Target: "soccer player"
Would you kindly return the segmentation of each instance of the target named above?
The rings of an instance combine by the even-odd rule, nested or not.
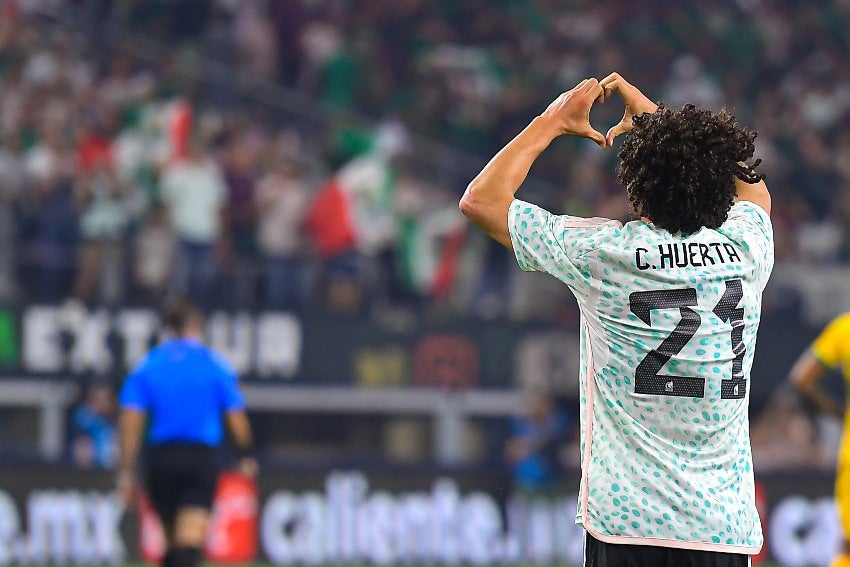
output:
[[[239,470],[250,475],[256,473],[257,463],[250,455],[252,435],[234,370],[224,359],[201,343],[204,321],[202,314],[188,302],[175,301],[166,306],[163,324],[177,335],[151,350],[126,379],[119,396],[121,406],[119,488],[128,506],[133,506],[137,483],[135,472],[146,422],[149,418],[146,482],[151,501],[162,523],[166,536],[166,552],[162,564],[166,567],[196,567],[201,564],[207,526],[220,469],[219,451],[224,435],[224,421],[241,456]]]
[[[827,325],[807,350],[802,353],[790,372],[790,380],[796,389],[800,392],[822,413],[833,415],[845,420],[845,432],[849,429],[844,407],[818,388],[818,382],[824,375],[827,369],[840,367],[846,380],[850,380],[850,312],[839,316]],[[850,567],[850,437],[845,433],[841,443],[838,458],[835,491],[844,537],[841,553],[831,562],[831,567]]]
[[[746,162],[753,157],[755,133],[742,128],[728,112],[714,113],[688,105],[679,110],[657,106],[615,72],[601,81],[587,79],[558,97],[473,178],[459,205],[471,221],[504,246],[512,249],[522,270],[547,272],[566,284],[577,298],[581,313],[580,416],[582,468],[577,520],[586,530],[585,563],[587,567],[636,566],[745,566],[764,541],[755,504],[748,417],[748,387],[763,289],[774,265],[769,193],[761,176]],[[628,193],[634,220],[625,224],[613,220],[556,215],[514,196],[536,159],[558,135],[586,137],[607,148],[620,134],[629,134],[619,153],[619,179]],[[588,121],[591,107],[618,92],[625,104],[624,118],[603,136]]]

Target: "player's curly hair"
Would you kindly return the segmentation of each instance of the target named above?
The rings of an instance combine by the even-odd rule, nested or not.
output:
[[[627,190],[634,218],[646,217],[659,227],[673,233],[691,234],[703,227],[718,228],[726,219],[736,193],[734,177],[753,184],[765,177],[754,170],[761,160],[756,160],[751,166],[744,163],[753,156],[756,133],[741,126],[726,109],[716,113],[687,104],[680,110],[667,109],[662,103],[655,112],[633,117],[633,128],[619,151],[618,179]]]

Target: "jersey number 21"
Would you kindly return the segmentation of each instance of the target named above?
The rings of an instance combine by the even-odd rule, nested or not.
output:
[[[701,317],[692,307],[697,305],[696,289],[688,288],[634,292],[629,295],[630,311],[651,327],[651,311],[678,308],[681,316],[679,323],[657,348],[651,350],[638,364],[635,374],[635,393],[700,398],[704,396],[705,378],[670,376],[659,373],[663,366],[673,357],[678,354],[697,332],[701,323]],[[730,323],[732,351],[735,356],[732,365],[732,376],[721,381],[721,399],[740,399],[746,395],[746,382],[743,376],[742,364],[746,349],[743,341],[744,309],[737,306],[743,296],[742,282],[739,278],[725,281],[725,292],[713,309],[714,314],[722,321]]]

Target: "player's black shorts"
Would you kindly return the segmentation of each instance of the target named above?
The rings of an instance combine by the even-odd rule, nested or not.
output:
[[[584,567],[747,567],[751,565],[749,555],[719,552],[669,548],[653,546],[622,544],[614,544],[602,542],[587,534],[585,544],[585,552]]]
[[[215,491],[221,467],[218,449],[201,444],[185,443],[171,443],[152,447],[147,451],[147,466],[146,483],[151,502],[165,526],[172,526],[178,509],[185,507],[199,507],[211,509]]]

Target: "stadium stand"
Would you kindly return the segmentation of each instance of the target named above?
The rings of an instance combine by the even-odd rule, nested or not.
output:
[[[691,100],[713,108],[725,106],[760,132],[756,147],[776,196],[774,218],[779,265],[766,300],[766,321],[792,320],[788,337],[777,331],[765,339],[767,351],[796,351],[819,323],[849,299],[845,284],[850,253],[850,138],[846,125],[850,108],[847,7],[831,2],[706,1],[681,9],[664,2],[652,3],[651,19],[641,5],[616,2],[375,2],[90,1],[67,2],[4,2],[0,24],[0,297],[7,305],[66,304],[120,308],[153,306],[170,292],[186,292],[211,309],[261,311],[287,309],[313,317],[360,317],[381,328],[408,329],[422,319],[504,320],[522,324],[554,323],[557,329],[575,330],[576,308],[564,290],[549,290],[550,283],[519,273],[506,253],[468,229],[456,211],[456,198],[487,156],[559,91],[587,75],[614,68],[638,80],[654,98],[675,106]],[[589,145],[564,143],[543,156],[525,190],[555,210],[618,217],[626,210],[623,196],[613,182],[613,154],[601,154]],[[782,357],[763,363],[760,375],[780,376]],[[613,122],[618,111],[613,106],[599,108],[599,124]],[[770,396],[770,385],[753,394],[757,408]]]

